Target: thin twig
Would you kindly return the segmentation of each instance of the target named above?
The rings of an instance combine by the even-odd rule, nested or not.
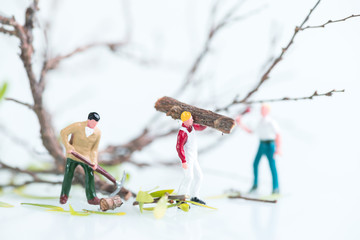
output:
[[[45,76],[47,72],[56,68],[62,60],[69,58],[75,55],[96,47],[100,47],[104,46],[109,48],[111,51],[115,51],[121,46],[125,45],[127,43],[125,42],[97,42],[99,43],[94,43],[79,47],[70,52],[66,54],[57,56],[53,58],[49,59],[44,62],[42,70],[40,76],[39,84],[42,91],[44,91],[45,87]]]
[[[32,110],[34,110],[34,105],[31,105],[31,104],[20,101],[13,98],[5,98],[5,100],[14,102],[22,105],[27,107]]]
[[[0,27],[0,32],[11,35],[12,36],[16,36],[16,31],[14,30],[9,30],[2,27]]]
[[[9,170],[13,172],[19,173],[23,173],[29,175],[35,180],[39,180],[38,176],[34,173],[30,171],[21,169],[17,167],[13,167],[6,164],[1,161],[0,162],[0,169],[5,169]]]
[[[254,198],[246,197],[239,195],[235,196],[228,196],[228,198],[233,199],[242,199],[252,201],[262,202],[269,203],[277,203],[277,202],[276,198],[275,200],[269,200]]]
[[[244,15],[244,17],[237,17],[233,19],[233,15],[235,14],[238,9],[245,1],[241,1],[230,9],[221,19],[218,23],[214,23],[215,16],[218,6],[219,2],[215,2],[212,8],[210,16],[210,21],[213,25],[211,26],[204,44],[201,51],[195,59],[189,70],[186,75],[185,79],[183,83],[173,96],[178,97],[189,85],[194,79],[194,77],[200,66],[210,51],[210,46],[214,38],[214,36],[228,25],[237,21],[243,20],[247,14]]]
[[[360,17],[360,14],[356,14],[351,15],[347,17],[341,19],[335,20],[329,20],[325,23],[321,25],[313,26],[307,26],[303,28],[298,29],[302,31],[303,31],[303,30],[311,28],[324,28],[326,25],[339,22],[346,21],[346,20],[351,18]]]
[[[17,188],[23,187],[31,184],[40,183],[51,184],[55,185],[58,184],[62,184],[62,181],[54,181],[42,180],[41,179],[37,180],[25,181],[24,183],[18,184],[11,183],[7,184],[4,184],[0,185],[0,188],[10,187]]]
[[[295,37],[296,37],[300,30],[303,26],[309,19],[312,13],[316,8],[319,4],[321,0],[318,0],[317,2],[307,15],[299,27],[295,27],[294,33],[293,34],[290,40],[287,44],[281,51],[277,58],[274,59],[272,63],[262,76],[260,80],[256,86],[250,91],[248,93],[243,99],[239,100],[235,99],[230,103],[224,107],[222,108],[217,109],[217,111],[225,110],[227,112],[228,108],[236,104],[245,103],[254,93],[258,91],[265,81],[269,79],[270,74],[272,71],[278,64],[283,58],[283,57],[290,47],[293,45]]]
[[[311,96],[299,97],[286,97],[274,99],[259,100],[249,101],[245,102],[245,104],[250,104],[261,103],[270,102],[289,101],[309,100],[311,100],[315,97],[327,96],[329,97],[333,95],[333,93],[345,92],[345,90],[335,90],[335,89],[325,93],[321,93],[319,94],[316,90]]]

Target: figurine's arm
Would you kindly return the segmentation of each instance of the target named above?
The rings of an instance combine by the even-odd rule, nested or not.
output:
[[[187,141],[188,137],[187,135],[184,131],[180,130],[178,134],[177,141],[176,149],[179,157],[182,162],[182,166],[185,170],[187,168],[185,152],[184,150],[184,146]]]
[[[275,141],[276,149],[275,147],[275,152],[274,154],[280,155],[282,154],[281,145],[281,136],[278,132],[276,135]]]
[[[60,134],[62,142],[65,148],[67,153],[71,153],[70,152],[75,150],[73,146],[69,143],[68,138],[69,135],[74,133],[76,131],[77,123],[75,123],[68,126],[61,130]]]
[[[236,119],[237,124],[244,130],[249,133],[253,133],[253,131],[244,124],[241,119],[242,117],[240,114]]]
[[[91,162],[95,165],[93,168],[95,170],[96,170],[98,163],[98,149],[101,136],[101,134],[99,131],[99,135],[96,140],[96,141],[93,146],[90,154],[90,158]]]
[[[193,124],[194,129],[197,131],[202,131],[208,127],[198,124]]]

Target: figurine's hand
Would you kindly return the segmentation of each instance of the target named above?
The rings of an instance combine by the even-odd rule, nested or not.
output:
[[[71,146],[71,147],[66,150],[67,153],[70,154],[71,154],[72,151],[75,151],[75,148]]]
[[[280,150],[276,150],[274,154],[274,156],[277,155],[282,156],[282,151]]]
[[[186,170],[188,167],[186,162],[184,163],[182,163],[182,168]]]
[[[241,118],[243,117],[240,115],[236,117],[236,123],[239,125],[241,125],[242,121]]]
[[[95,171],[97,169],[98,165],[96,162],[93,167],[92,165],[92,169]]]

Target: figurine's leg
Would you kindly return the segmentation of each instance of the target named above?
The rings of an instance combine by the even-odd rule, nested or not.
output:
[[[261,143],[259,145],[258,151],[256,155],[253,163],[254,181],[253,185],[251,190],[256,190],[256,189],[258,185],[258,169],[259,163],[264,152],[264,145],[265,144]]]
[[[191,196],[194,197],[199,197],[199,194],[203,178],[203,174],[198,161],[199,160],[195,159],[194,164],[194,179],[191,191]]]
[[[85,164],[81,163],[80,163],[83,168],[85,172],[85,187],[87,200],[91,200],[97,197],[96,195],[94,177],[94,172],[92,168]]]
[[[180,194],[184,194],[188,195],[190,194],[190,190],[191,184],[193,180],[194,176],[193,167],[193,162],[188,160],[187,165],[188,163],[188,168],[183,170],[184,172],[184,177],[180,185],[178,193]]]
[[[278,181],[278,177],[277,172],[276,165],[274,157],[275,147],[275,143],[272,143],[267,146],[266,152],[265,152],[268,159],[271,172],[272,176],[273,186],[273,193],[278,193],[279,191]]]
[[[61,195],[60,198],[61,198],[60,201],[62,204],[65,204],[69,195],[70,190],[74,172],[75,169],[79,163],[69,158],[67,158],[67,160],[65,170],[64,177],[62,185]]]

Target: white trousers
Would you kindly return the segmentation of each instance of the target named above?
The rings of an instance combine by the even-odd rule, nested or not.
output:
[[[183,169],[184,173],[184,177],[180,185],[178,193],[181,194],[185,194],[190,196],[191,197],[199,197],[200,188],[202,183],[203,175],[196,155],[193,157],[187,157],[187,163],[188,167],[187,169]]]

